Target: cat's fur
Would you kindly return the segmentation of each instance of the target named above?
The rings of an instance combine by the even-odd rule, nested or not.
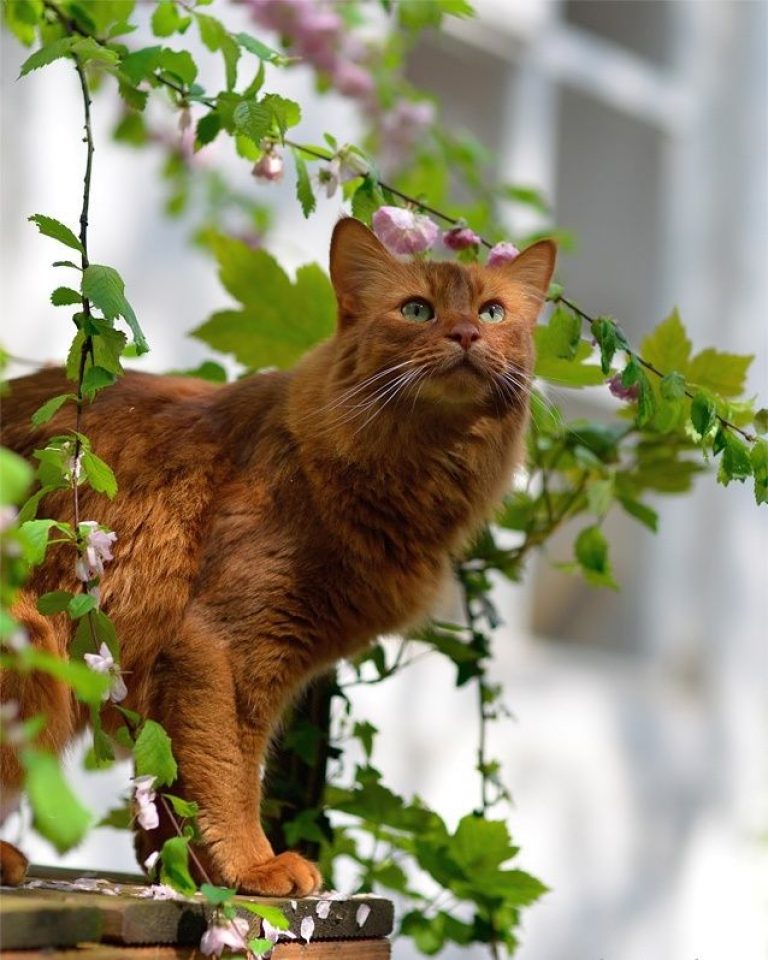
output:
[[[84,410],[83,431],[118,476],[120,491],[113,502],[82,488],[80,516],[105,523],[120,536],[102,583],[102,605],[116,624],[129,694],[123,705],[160,721],[171,736],[181,775],[172,791],[199,802],[203,843],[198,850],[215,882],[262,895],[306,895],[322,882],[316,867],[291,851],[275,857],[259,822],[260,769],[271,733],[286,703],[306,681],[339,659],[356,654],[380,634],[404,629],[426,615],[450,564],[500,498],[521,455],[533,354],[531,333],[552,274],[556,250],[549,240],[536,244],[511,263],[492,268],[433,262],[399,262],[358,222],[347,218],[336,225],[331,250],[331,274],[338,300],[338,332],[288,372],[260,374],[221,387],[190,378],[128,373]],[[43,430],[30,428],[30,415],[51,396],[71,389],[60,370],[45,370],[13,382],[3,410],[5,444],[25,455],[73,427],[74,409],[66,405]],[[36,597],[48,590],[77,588],[71,548],[53,547],[22,593],[14,610],[36,646],[66,658],[72,628],[65,614],[47,618],[36,612]],[[2,698],[18,700],[23,717],[44,712],[49,720],[40,742],[59,753],[88,720],[65,686],[46,675],[23,677],[9,673],[2,680]],[[417,296],[434,305],[436,319],[420,324],[401,315],[402,303]],[[19,787],[22,772],[11,747],[4,746],[1,773],[5,787]],[[65,491],[47,497],[42,514],[72,519],[71,494]],[[488,301],[505,306],[504,323],[483,323],[477,315]],[[166,825],[141,835],[143,857],[165,837]],[[103,712],[108,729],[122,722],[110,704]]]

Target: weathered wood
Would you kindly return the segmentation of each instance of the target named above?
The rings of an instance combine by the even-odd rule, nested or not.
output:
[[[90,940],[126,945],[174,945],[196,947],[209,922],[213,910],[199,895],[192,899],[157,899],[147,894],[157,893],[159,889],[124,881],[126,875],[111,874],[110,880],[70,870],[50,870],[48,879],[40,878],[44,868],[34,868],[34,875],[24,887],[5,891],[0,906],[4,927],[9,914],[21,915],[27,908],[20,905],[31,902],[69,913],[83,911],[98,919],[100,933],[56,939],[40,930],[38,938],[24,939],[26,930],[30,935],[34,924],[21,925],[16,921],[16,940],[7,943],[6,948],[67,945]],[[302,942],[302,924],[310,927],[312,946],[327,940],[336,943],[350,940],[360,943],[386,938],[393,930],[393,903],[380,897],[364,896],[347,897],[263,898],[237,896],[235,902],[239,915],[250,922],[252,936],[260,936],[260,919],[241,905],[246,902],[262,903],[282,910],[290,925],[285,941],[279,944],[281,950],[290,949],[286,956],[291,958]]]
[[[100,911],[87,905],[74,906],[67,903],[52,902],[49,898],[10,896],[4,893],[0,905],[0,947],[4,952],[10,949],[76,945],[82,941],[100,941],[102,930],[102,916]]]
[[[124,946],[86,943],[75,949],[50,950],[42,951],[20,950],[4,951],[2,960],[103,960],[210,960],[195,948],[168,946]],[[391,954],[389,941],[384,940],[359,940],[355,941],[328,941],[306,944],[278,944],[272,952],[272,960],[390,960]]]

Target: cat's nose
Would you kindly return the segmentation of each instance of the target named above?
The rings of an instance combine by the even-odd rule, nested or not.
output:
[[[480,339],[480,333],[476,326],[467,320],[462,320],[453,325],[446,337],[460,344],[465,351],[468,351],[471,346],[476,340]]]

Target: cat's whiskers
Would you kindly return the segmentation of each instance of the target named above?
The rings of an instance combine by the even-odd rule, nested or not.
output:
[[[394,389],[387,398],[357,429],[353,435],[355,436],[382,413],[385,407],[409,386],[418,376],[420,371],[408,371],[398,379]]]
[[[351,409],[347,408],[341,411],[340,415],[329,420],[320,430],[328,431],[350,422],[365,414],[381,400],[388,397],[391,391],[397,392],[397,388],[419,371],[408,370],[398,376],[393,380],[383,385],[379,384],[374,394],[366,398],[365,401],[354,404]],[[414,365],[418,360],[409,360],[383,372],[389,373],[405,365]],[[369,378],[365,385],[369,385],[374,378]],[[341,404],[336,404],[337,409]],[[376,379],[380,379],[377,374]]]

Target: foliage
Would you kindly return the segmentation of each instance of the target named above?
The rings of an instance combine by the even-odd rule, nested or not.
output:
[[[123,374],[122,360],[149,348],[117,269],[90,262],[87,231],[93,151],[89,95],[98,85],[121,102],[114,139],[138,150],[161,144],[170,216],[188,212],[196,222],[195,238],[214,256],[222,284],[238,306],[219,310],[192,334],[249,369],[289,365],[333,328],[335,305],[329,281],[317,263],[302,266],[293,280],[261,245],[271,218],[265,204],[233,188],[219,171],[197,165],[195,156],[221,137],[264,183],[282,178],[285,147],[294,155],[297,199],[305,216],[313,215],[318,193],[342,190],[353,214],[369,224],[380,207],[404,205],[459,229],[473,227],[457,258],[470,261],[504,238],[494,219],[499,202],[547,210],[546,202],[532,186],[491,182],[487,151],[470,137],[445,130],[431,101],[404,80],[402,65],[420,30],[438,28],[446,16],[471,16],[468,0],[380,0],[398,26],[374,44],[344,44],[372,10],[356,0],[326,11],[339,20],[328,57],[317,63],[306,23],[278,29],[264,4],[253,3],[254,32],[232,32],[217,15],[228,7],[205,0],[161,0],[149,11],[128,0],[6,0],[5,25],[23,45],[39,44],[21,67],[22,76],[64,58],[73,63],[82,91],[87,147],[80,233],[42,213],[29,217],[42,235],[67,249],[56,264],[80,273],[78,282],[52,291],[52,305],[71,309],[75,334],[66,365],[72,389],[45,402],[31,420],[40,427],[67,403],[76,407],[77,428],[36,450],[36,470],[8,451],[0,451],[6,540],[0,628],[4,669],[46,672],[65,681],[91,712],[94,734],[92,763],[111,764],[115,743],[132,748],[136,769],[133,812],[142,828],[154,820],[159,803],[178,828],[160,854],[159,878],[184,894],[192,893],[196,806],[166,791],[177,775],[170,740],[159,725],[119,707],[124,688],[114,627],[99,605],[99,583],[110,558],[110,532],[79,516],[78,492],[85,484],[112,498],[120,482],[80,430],[81,409]],[[485,530],[455,570],[465,607],[464,623],[437,623],[402,641],[395,655],[378,645],[355,664],[356,683],[382,683],[420,656],[439,655],[455,664],[457,687],[473,683],[478,697],[478,805],[452,829],[418,798],[406,799],[389,790],[372,761],[377,730],[351,714],[345,686],[333,684],[287,731],[280,748],[300,762],[274,796],[282,841],[311,848],[330,879],[340,857],[357,863],[360,889],[393,891],[404,905],[401,929],[427,955],[447,944],[487,943],[493,957],[515,950],[521,910],[546,892],[542,883],[508,863],[518,856],[501,814],[509,797],[496,762],[486,754],[486,725],[504,714],[499,690],[488,677],[498,616],[492,603],[491,574],[521,580],[527,557],[574,519],[573,559],[559,565],[597,587],[616,588],[603,522],[617,508],[654,532],[658,522],[651,495],[686,493],[697,474],[716,464],[718,483],[753,482],[757,504],[768,502],[768,414],[742,395],[750,358],[694,347],[676,310],[635,349],[612,317],[589,315],[553,284],[549,319],[536,330],[537,361],[526,481],[509,494],[494,525]],[[22,722],[5,713],[4,732],[18,742],[36,829],[63,851],[81,840],[92,819],[65,781],[56,759],[40,746],[41,717]],[[273,71],[291,69],[297,54],[316,67],[318,92],[334,89],[364,105],[369,128],[361,147],[339,143],[330,131],[319,146],[288,138],[303,116],[300,104],[266,90]],[[54,542],[70,547],[81,588],[45,594],[38,603],[43,615],[69,615],[75,627],[69,662],[34,651],[8,613],[16,590]],[[605,386],[622,402],[611,422],[567,421],[548,392]],[[210,936],[222,925],[253,956],[269,950],[271,939],[242,940],[229,891],[203,883],[202,892],[215,913]],[[207,52],[220,59],[224,82],[217,91],[202,88],[198,63],[184,42],[196,30]],[[47,492],[71,490],[72,520],[36,519],[37,507]],[[178,112],[179,134],[154,128],[146,104],[161,96]],[[325,783],[327,760],[341,758],[355,740],[366,760]],[[126,722],[113,737],[101,729],[100,708],[106,697],[118,706]],[[130,35],[143,15],[159,43],[137,48]],[[221,365],[209,360],[192,374],[224,379]],[[309,795],[302,769],[321,773],[319,788]],[[284,917],[259,910],[273,931],[285,926]],[[114,810],[107,822],[129,827],[131,816]],[[72,117],[73,136],[79,136],[79,118]]]

